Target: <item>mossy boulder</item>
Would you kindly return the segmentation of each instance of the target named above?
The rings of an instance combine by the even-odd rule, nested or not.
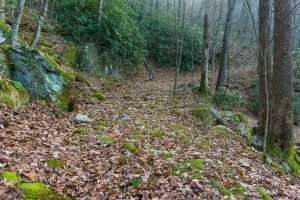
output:
[[[23,87],[21,83],[13,81],[1,79],[1,76],[0,78],[0,103],[13,107],[18,107],[20,106],[28,103],[30,99],[30,97],[28,93]]]
[[[21,83],[31,96],[40,98],[44,99],[48,99],[54,102],[58,100],[58,96],[63,94],[64,89],[67,85],[67,79],[64,75],[62,70],[58,66],[58,65],[52,62],[48,59],[40,52],[35,50],[31,50],[25,46],[18,46],[8,49],[9,57],[12,66],[12,78],[17,81]]]
[[[217,125],[219,126],[212,127],[211,130],[213,133],[225,133],[234,134],[234,131],[233,131],[229,128],[223,125]]]
[[[212,123],[213,119],[210,108],[204,107],[200,107],[202,108],[196,108],[192,109],[192,111],[191,112],[194,117],[202,123],[207,124],[209,127]]]

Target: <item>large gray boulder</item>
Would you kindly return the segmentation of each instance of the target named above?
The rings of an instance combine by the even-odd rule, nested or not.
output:
[[[30,96],[45,99],[49,99],[52,101],[56,101],[59,95],[63,93],[64,88],[66,85],[62,72],[58,68],[56,63],[48,59],[41,53],[35,50],[31,51],[27,47],[23,46],[19,46],[8,49],[9,54],[9,58],[13,68],[11,71],[12,79],[22,83],[23,87],[29,92]]]
[[[94,44],[87,44],[85,45],[77,48],[77,64],[75,67],[80,70],[87,73],[98,73],[104,76],[109,76],[119,78],[125,77],[129,77],[134,75],[138,72],[139,68],[134,66],[118,65],[114,65],[114,63],[121,63],[119,62],[116,57],[114,60],[108,59],[107,52],[104,51],[99,48]]]

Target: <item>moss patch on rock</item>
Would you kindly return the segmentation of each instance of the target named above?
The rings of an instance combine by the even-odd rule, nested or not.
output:
[[[18,183],[22,180],[21,177],[16,174],[16,172],[3,172],[2,174],[1,172],[1,177],[3,178],[5,182],[9,182]]]
[[[86,128],[79,128],[75,130],[74,129],[73,134],[78,135],[86,134],[90,131]]]
[[[192,109],[192,111],[191,112],[194,117],[201,122],[206,124],[210,126],[212,124],[213,118],[211,113],[210,108],[202,107],[204,108],[196,108]]]
[[[231,129],[223,125],[217,125],[219,126],[212,127],[211,130],[213,133],[222,133],[229,134],[227,133],[231,134],[235,134]]]
[[[138,151],[138,149],[134,144],[130,143],[126,143],[122,144],[121,148],[128,151],[132,153],[137,153]]]
[[[97,92],[92,96],[94,97],[98,100],[105,100],[106,98],[106,97],[103,93],[99,92]]]
[[[64,166],[64,160],[58,159],[49,159],[51,160],[46,160],[45,162],[49,168],[55,169],[59,168],[63,168]]]
[[[8,80],[1,80],[0,78],[0,103],[2,103],[8,106],[13,107],[18,107],[20,106],[28,103],[30,99],[28,92],[24,89],[21,83],[16,82],[12,82]],[[15,84],[16,86],[16,87],[14,86]]]
[[[101,138],[100,139],[97,143],[97,144],[104,145],[111,145],[115,143],[115,142],[114,138],[113,138],[109,136],[105,136]]]
[[[24,199],[52,199],[54,195],[53,191],[46,185],[43,183],[39,182],[35,182],[33,183],[21,183],[19,186],[19,188],[23,191],[24,195]]]

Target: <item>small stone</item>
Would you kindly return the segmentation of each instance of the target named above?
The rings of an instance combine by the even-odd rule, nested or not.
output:
[[[75,124],[86,123],[93,122],[91,121],[94,121],[89,118],[88,117],[87,115],[78,114],[74,117],[73,121]]]
[[[289,167],[287,163],[283,162],[282,165],[286,172],[290,172],[291,168]]]

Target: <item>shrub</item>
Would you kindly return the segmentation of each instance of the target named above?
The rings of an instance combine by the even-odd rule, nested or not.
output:
[[[239,110],[240,106],[242,103],[242,98],[239,90],[231,90],[227,88],[223,87],[224,88],[221,88],[214,94],[213,99],[214,103],[219,107],[225,110]]]

